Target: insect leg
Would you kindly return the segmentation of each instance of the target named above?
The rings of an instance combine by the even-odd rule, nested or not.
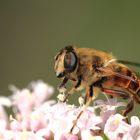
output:
[[[59,89],[64,88],[66,83],[67,83],[68,79],[69,78],[65,77],[64,78],[58,88]]]
[[[137,91],[139,92],[134,95],[134,100],[135,98],[136,103],[140,104],[140,91]]]
[[[75,84],[75,88],[78,88],[81,84],[82,79],[82,75],[79,75],[78,77],[78,81],[76,85]]]
[[[96,97],[92,96],[94,95],[93,92],[93,86],[89,86],[86,90],[86,93],[85,100],[86,98],[85,103],[82,108],[75,121],[74,122],[74,123],[71,129],[70,128],[70,132],[71,134],[73,130],[77,123],[77,122],[83,113],[87,108],[90,104],[92,100],[93,101]]]
[[[128,104],[125,110],[124,110],[122,114],[123,116],[127,116],[127,114],[133,110],[134,106],[134,99],[132,98]]]
[[[64,98],[65,98],[65,96],[67,95],[64,94],[66,91],[66,86],[65,86],[69,79],[66,77],[65,76],[61,83],[58,87],[58,89],[60,93],[58,96],[59,101],[65,102],[63,101],[66,99],[61,98],[63,99],[60,98],[60,97],[63,92],[64,96],[65,95]]]
[[[67,92],[65,97],[64,101],[65,103],[68,98],[70,94],[71,96],[77,88],[81,85],[82,75],[78,76],[78,79],[75,86],[69,91]]]

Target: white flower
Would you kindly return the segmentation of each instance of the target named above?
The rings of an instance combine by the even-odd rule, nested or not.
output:
[[[32,111],[34,104],[33,96],[32,95],[30,91],[28,90],[30,89],[25,89],[27,88],[20,90],[19,89],[14,91],[12,96],[11,97],[14,107],[14,109],[18,109],[18,111],[22,114],[20,115],[25,116],[27,115]]]
[[[82,140],[102,140],[104,139],[100,136],[93,136],[90,131],[86,130],[82,132],[81,135]]]
[[[128,131],[125,135],[122,140],[140,140],[140,121],[138,117],[134,116],[132,116],[131,119],[131,124]]]
[[[10,107],[12,104],[11,100],[9,98],[1,96],[0,99],[0,104],[1,106],[5,106]]]
[[[114,114],[116,115],[111,115],[107,121],[104,128],[104,133],[108,136],[110,140],[118,140],[118,138],[126,133],[129,129],[129,125],[123,121],[124,117],[123,116],[119,114]]]
[[[36,107],[37,105],[37,107],[41,105],[44,101],[49,99],[52,95],[54,91],[54,88],[48,84],[40,80],[38,81],[31,82],[30,86],[29,87],[31,88],[35,104]]]
[[[56,101],[52,100],[48,100],[53,93],[54,90],[53,87],[47,84],[42,81],[37,81],[30,84],[29,88],[25,88],[20,90],[13,86],[10,87],[13,93],[13,95],[9,97],[0,97],[0,139],[3,140],[48,140],[52,139],[57,140],[79,140],[77,139],[86,140],[103,140],[107,136],[111,140],[140,140],[140,122],[139,118],[135,116],[131,117],[131,124],[127,124],[124,120],[126,118],[119,114],[116,114],[117,110],[115,109],[120,106],[125,106],[125,103],[119,102],[115,99],[109,99],[106,101],[99,100],[95,101],[96,105],[87,107],[88,108],[83,107],[83,102],[80,98],[81,107],[77,107],[74,105],[70,105],[66,103],[62,103],[60,102],[56,103]],[[10,117],[10,119],[8,119],[4,106],[13,108],[13,113],[14,118]],[[99,115],[96,114],[97,110],[96,109],[100,110]],[[71,131],[72,127],[73,129],[72,134]],[[78,115],[82,112],[81,116]],[[84,112],[82,109],[84,108]]]

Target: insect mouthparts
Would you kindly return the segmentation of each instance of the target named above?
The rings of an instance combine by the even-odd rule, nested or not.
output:
[[[56,72],[57,79],[58,78],[64,77],[64,72]]]

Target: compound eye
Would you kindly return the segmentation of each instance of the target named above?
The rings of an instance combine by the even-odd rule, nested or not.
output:
[[[69,72],[73,72],[75,70],[77,63],[77,58],[74,52],[67,52],[64,58],[64,65],[65,69]]]

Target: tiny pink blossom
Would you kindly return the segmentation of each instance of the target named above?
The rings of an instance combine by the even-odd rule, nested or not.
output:
[[[84,130],[86,131],[82,131],[81,135],[81,139],[84,140],[102,140],[104,139],[100,136],[93,136],[91,132],[88,130]]]
[[[131,119],[131,125],[129,126],[129,130],[128,131],[124,136],[122,140],[140,140],[140,121],[138,117],[134,116],[132,116]]]
[[[11,107],[12,105],[12,104],[11,100],[7,97],[1,96],[0,99],[0,105],[2,106]]]
[[[71,128],[72,128],[73,124],[69,119],[71,118],[66,117],[68,118],[63,117],[60,119],[55,119],[50,122],[48,127],[50,130],[51,131],[54,133],[54,140],[60,139],[63,134],[69,133]]]
[[[30,128],[30,122],[29,118],[26,118],[24,119],[20,122],[22,130],[29,130]]]
[[[39,130],[36,132],[36,134],[38,137],[42,137],[46,139],[44,140],[48,140],[52,138],[53,138],[54,135],[53,134],[48,128],[44,128]]]
[[[27,89],[21,89],[23,90],[18,90],[14,91],[12,98],[11,96],[14,106],[17,107],[17,108],[23,117],[24,116],[25,116],[29,114],[32,110],[34,101],[33,102],[33,98],[31,92]]]
[[[78,136],[70,134],[63,134],[60,139],[61,140],[78,140]]]
[[[3,140],[14,140],[14,138],[15,132],[10,130],[6,130],[1,134],[0,135],[0,139]]]
[[[44,101],[49,99],[50,97],[50,95],[51,97],[54,91],[54,88],[51,86],[40,80],[38,81],[35,82],[35,81],[30,84],[31,90],[32,88],[32,93],[34,98],[35,106],[37,106],[41,105]]]
[[[8,125],[9,121],[8,123],[8,117],[6,113],[6,111],[5,111],[3,106],[0,106],[0,130],[4,130]]]
[[[0,119],[0,132],[2,132],[6,130],[7,126],[7,121],[5,120]]]
[[[16,131],[21,131],[22,129],[21,125],[17,120],[13,119],[10,125],[11,130]]]
[[[97,116],[94,115],[96,114],[92,114],[94,113],[88,110],[86,110],[79,119],[77,123],[77,126],[82,130],[98,130],[101,128],[99,127],[102,122],[102,121],[101,117]]]
[[[25,88],[20,90],[13,86],[9,86],[13,93],[13,95],[9,97],[0,97],[0,139],[3,140],[103,140],[105,136],[110,140],[140,140],[140,121],[138,117],[134,116],[131,117],[131,124],[129,124],[124,121],[125,117],[117,113],[117,108],[121,106],[125,106],[125,103],[119,102],[115,99],[109,99],[106,101],[99,100],[95,101],[95,105],[83,109],[85,109],[80,117],[77,119],[78,115],[83,110],[82,106],[78,107],[74,105],[70,105],[67,103],[63,103],[52,100],[49,100],[50,96],[52,95],[54,90],[52,86],[42,81],[37,81],[30,84],[29,88]],[[4,106],[12,108],[13,117],[9,118],[5,110]],[[99,116],[97,113],[97,108],[99,112]]]
[[[103,122],[102,125],[103,128],[106,122],[110,116],[115,114],[116,112],[116,108],[123,106],[126,106],[126,103],[122,102],[117,102],[117,98],[112,98],[114,99],[108,99],[107,101],[99,100],[95,101],[95,105],[96,104],[98,105],[94,107],[96,108],[99,107],[101,108],[100,115],[102,119]]]
[[[114,114],[116,115],[111,115],[107,121],[105,125],[104,132],[109,138],[111,140],[118,140],[120,136],[122,136],[128,131],[129,127],[129,126],[125,121],[124,123],[124,118],[123,116],[119,114]]]
[[[42,137],[41,137],[30,131],[20,131],[22,132],[18,132],[14,134],[14,138],[12,139],[17,140],[46,140]]]
[[[30,122],[30,127],[32,131],[36,132],[44,127],[44,126],[41,121],[40,119],[32,119]]]

